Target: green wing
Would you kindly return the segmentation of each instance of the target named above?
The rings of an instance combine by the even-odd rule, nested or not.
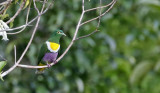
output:
[[[38,64],[41,62],[43,61],[41,61],[45,54],[46,53],[48,52],[47,46],[45,42],[40,49],[40,51],[38,57]]]

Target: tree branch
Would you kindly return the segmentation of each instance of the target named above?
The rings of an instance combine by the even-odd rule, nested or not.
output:
[[[116,2],[116,0],[114,0],[110,3],[104,6],[101,6],[101,2],[102,4],[101,0],[100,1],[100,7],[90,9],[86,10],[85,9],[84,5],[85,1],[83,0],[82,1],[82,11],[78,22],[75,30],[74,35],[71,42],[70,43],[66,49],[63,53],[56,61],[59,62],[68,52],[74,43],[75,41],[80,39],[85,38],[99,31],[97,30],[100,24],[100,20],[102,16],[103,16],[112,9],[113,6]],[[47,65],[43,66],[36,66],[28,65],[20,64],[21,61],[28,50],[31,44],[37,29],[40,19],[41,15],[47,11],[48,9],[47,7],[43,12],[43,10],[45,6],[44,3],[45,5],[45,0],[44,0],[43,5],[41,11],[41,13],[36,6],[35,1],[35,0],[34,1],[34,7],[38,13],[38,16],[37,16],[29,22],[22,26],[12,29],[7,29],[7,31],[9,31],[22,28],[27,26],[31,23],[37,19],[36,25],[35,26],[31,37],[25,49],[18,60],[12,67],[7,70],[8,71],[3,72],[1,76],[3,77],[8,74],[12,71],[18,66],[18,67],[29,68],[44,68],[48,67]],[[97,29],[91,33],[87,35],[82,36],[78,38],[76,38],[78,33],[81,26],[94,20],[97,20],[95,19],[100,19],[98,20]],[[83,18],[85,13],[93,10],[97,10],[95,9],[100,9],[100,12],[98,17],[91,19],[82,23]],[[105,11],[102,15],[102,8],[108,7],[106,6],[111,6]],[[15,62],[16,60],[16,48],[14,48],[15,52]],[[49,64],[52,66],[56,64],[54,63]]]
[[[16,63],[16,46],[14,44],[14,51],[15,61],[15,65]]]
[[[36,31],[37,31],[37,29],[40,19],[40,17],[38,17],[35,27],[29,42],[27,46],[19,59],[16,63],[17,64],[15,64],[9,69],[1,74],[2,78],[3,77],[15,69],[21,61],[24,56],[26,53],[31,44]]]
[[[114,1],[110,7],[102,14],[99,16],[89,20],[84,22],[81,24],[79,25],[81,26],[95,20],[98,19],[98,18],[103,16],[111,10],[116,2],[116,0],[112,0]]]
[[[50,4],[43,12],[39,14],[34,18],[26,24],[25,25],[21,25],[21,26],[10,29],[0,30],[0,32],[7,31],[8,32],[20,29],[25,27],[30,26],[30,24],[34,22],[37,18],[41,16],[47,12],[52,4],[51,2]],[[9,34],[13,34],[11,33],[6,33]]]
[[[29,16],[31,3],[29,5],[28,11],[27,9],[26,21],[25,25],[27,25]],[[11,35],[20,33],[23,31],[24,31],[27,26],[24,26],[20,31],[11,33],[6,33],[9,34],[13,34]]]
[[[61,60],[65,55],[66,53],[67,55],[67,53],[73,44],[75,40],[80,27],[81,22],[83,18],[85,12],[84,11],[84,0],[82,0],[82,12],[79,20],[77,25],[76,30],[72,39],[72,40],[65,51],[64,52],[56,61],[57,62]],[[36,66],[26,65],[20,64],[17,66],[27,68],[44,68],[49,67],[47,65],[43,66]],[[54,62],[49,65],[53,66],[55,63]]]
[[[85,10],[85,12],[89,12],[95,10],[105,8],[113,4],[115,0],[113,0],[113,1],[106,5],[94,8]],[[100,5],[101,5],[101,4],[100,3]]]
[[[78,39],[82,39],[88,37],[97,32],[99,32],[99,30],[96,30],[90,33],[90,34],[79,37],[74,40],[75,41],[80,40]]]
[[[3,77],[15,69],[21,61],[28,50],[31,44],[33,39],[38,27],[40,20],[41,16],[38,17],[38,18],[35,26],[31,37],[25,49],[21,55],[17,62],[15,62],[15,64],[10,68],[6,71],[1,74],[1,77]],[[43,10],[44,6],[43,8],[42,6],[41,12],[42,14]],[[39,12],[38,15],[40,14]],[[44,4],[45,4],[45,3],[44,2]]]
[[[12,1],[13,0],[10,0],[6,2],[6,5],[4,9],[0,11],[0,14],[4,13],[4,11],[8,8]]]
[[[17,15],[18,17],[18,15],[21,11],[25,4],[26,0],[23,0],[23,1],[20,7],[13,17],[11,18],[9,18],[11,19],[7,21],[6,24],[8,24],[16,18]]]
[[[85,13],[84,4],[84,0],[82,0],[82,12],[80,18],[76,27],[76,29],[73,37],[72,40],[66,49],[63,53],[56,61],[57,62],[59,62],[67,53],[74,43],[74,41],[84,38],[85,38],[99,31],[97,29],[91,33],[87,35],[77,38],[76,37],[80,27],[81,27],[81,23],[84,15]],[[47,65],[43,66],[35,66],[29,65],[19,64],[18,67],[27,68],[34,68],[32,69],[39,68],[47,68],[48,66]],[[101,9],[100,11],[100,16],[99,14],[98,18],[94,19],[95,20],[99,18],[99,21],[97,27],[99,26],[100,22],[100,20],[101,16],[102,16],[107,13],[104,13],[101,15]],[[113,2],[111,7],[107,10],[107,12],[112,8],[116,1],[114,0],[113,1],[115,2]],[[53,63],[49,64],[52,66],[55,65],[54,61]],[[98,7],[97,9],[99,9]]]

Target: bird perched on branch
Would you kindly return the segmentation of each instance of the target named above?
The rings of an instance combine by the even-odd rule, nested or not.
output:
[[[49,67],[50,67],[50,63],[54,62],[55,63],[56,63],[56,59],[58,55],[58,52],[60,48],[60,44],[59,41],[62,35],[66,36],[62,30],[57,30],[55,31],[54,31],[52,35],[50,37],[42,46],[39,53],[38,58],[38,66],[42,66],[47,65]],[[40,74],[43,73],[45,68],[39,68],[36,70],[36,74]]]

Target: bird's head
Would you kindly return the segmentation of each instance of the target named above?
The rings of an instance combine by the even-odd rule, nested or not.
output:
[[[62,30],[55,30],[52,34],[49,39],[50,42],[54,42],[58,43],[61,37],[62,36],[64,36],[62,35],[66,36]]]
[[[61,37],[62,35],[66,36],[62,30],[55,30],[52,35],[53,36],[57,36]]]

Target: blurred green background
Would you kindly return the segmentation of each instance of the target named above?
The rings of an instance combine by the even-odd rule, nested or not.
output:
[[[4,82],[0,81],[0,93],[160,93],[160,24],[160,0],[118,0],[117,2],[111,11],[101,18],[101,23],[99,29],[101,31],[87,38],[76,41],[68,53],[64,57],[61,61],[49,69],[47,69],[43,75],[36,75],[34,69],[17,68],[8,75],[4,77]],[[41,44],[47,40],[50,34],[54,30],[58,28],[63,30],[67,35],[67,37],[62,37],[60,43],[61,41],[61,48],[60,53],[61,55],[69,44],[72,38],[79,18],[81,13],[81,0],[56,0],[54,6],[45,14],[41,18],[39,27],[32,44],[27,53],[23,59],[21,63],[25,64],[29,64],[36,65],[37,57]],[[8,42],[0,41],[0,54],[8,60],[7,66],[3,69],[5,71],[14,64],[14,55],[13,46],[16,45],[17,47],[17,60],[25,48],[30,38],[33,28],[34,27],[28,27],[26,30],[19,34],[13,35],[8,36],[10,40]],[[80,36],[88,34],[95,30],[97,25],[97,20],[92,22],[81,27],[78,36]],[[13,27],[19,26],[25,23],[26,8],[21,14],[14,20]],[[99,6],[98,0],[86,0],[85,7],[87,9]],[[84,15],[86,16],[83,21],[98,16],[99,11],[93,11]],[[18,8],[14,3],[7,11],[7,12],[11,18],[13,15]],[[32,13],[30,15],[29,19],[32,19],[36,14],[36,13],[32,5],[31,9]],[[102,0],[104,5],[111,1],[107,0]]]

